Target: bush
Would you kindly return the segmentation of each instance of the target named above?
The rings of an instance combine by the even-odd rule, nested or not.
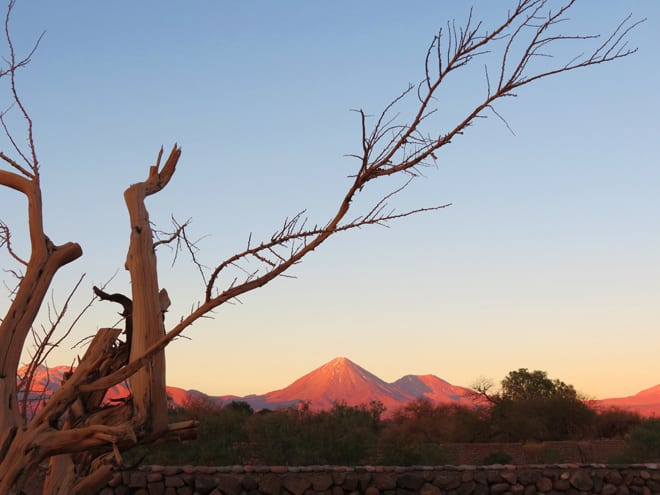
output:
[[[641,423],[642,419],[638,413],[612,407],[604,410],[599,411],[596,418],[594,436],[596,438],[625,438],[631,433],[633,429]]]
[[[300,445],[303,432],[301,427],[303,419],[297,410],[278,410],[270,412],[253,415],[247,422],[245,426],[246,435],[256,457],[260,463],[276,465],[294,464],[298,457],[302,454]]]
[[[380,425],[380,407],[354,406],[338,403],[330,411],[312,412],[306,408],[282,410],[252,416],[245,426],[246,435],[256,458],[266,464],[279,464],[300,465],[319,464],[356,465],[366,463],[374,447]]]
[[[547,398],[543,397],[523,400],[500,399],[492,407],[490,417],[494,440],[509,442],[529,441],[568,440],[591,438],[597,414],[592,409],[578,399],[559,396]]]
[[[384,422],[382,430],[379,436],[378,448],[379,456],[378,463],[386,465],[438,465],[455,463],[457,459],[456,453],[448,449],[444,444],[451,441],[456,425],[463,422],[464,417],[460,416],[461,421],[456,421],[459,416],[456,408],[445,406],[436,406],[426,399],[418,399],[396,412],[392,419]]]
[[[660,460],[660,420],[656,419],[648,419],[640,422],[640,424],[633,429],[628,440],[628,444],[624,456],[636,462],[655,462]]]

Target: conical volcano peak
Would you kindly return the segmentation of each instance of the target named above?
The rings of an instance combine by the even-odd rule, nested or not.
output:
[[[327,386],[336,386],[340,385],[346,386],[355,385],[361,383],[367,383],[371,386],[375,384],[387,385],[382,380],[365,369],[356,364],[346,357],[337,357],[301,378],[309,384]]]
[[[286,388],[266,394],[266,398],[271,402],[282,401],[293,397],[297,397],[308,402],[314,407],[320,409],[326,408],[337,402],[344,402],[350,405],[355,405],[378,401],[382,402],[387,406],[392,406],[398,402],[413,399],[345,357],[337,357],[297,380]]]
[[[328,362],[325,366],[330,365],[338,366],[342,366],[355,365],[351,360],[346,357],[341,356],[335,358]]]
[[[359,372],[370,373],[349,359],[345,357],[338,357],[333,359],[327,363],[318,368],[314,371],[319,371],[324,370],[326,371],[333,370],[336,372],[342,372],[346,373],[355,372]]]

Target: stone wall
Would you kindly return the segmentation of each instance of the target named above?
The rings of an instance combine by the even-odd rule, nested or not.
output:
[[[660,494],[660,472],[658,464],[609,466],[601,464],[558,464],[560,465],[511,466],[370,467],[336,467],[330,466],[284,467],[249,466],[219,467],[172,467],[152,466],[116,474],[107,488],[101,491],[100,495],[261,495],[340,495],[344,494],[389,495],[422,494],[427,495],[455,494],[460,495],[475,495],[498,494],[506,495],[563,494],[570,495],[587,494],[620,495],[639,494],[643,495]]]

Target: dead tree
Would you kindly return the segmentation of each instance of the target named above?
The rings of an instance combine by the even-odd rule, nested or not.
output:
[[[0,243],[16,263],[17,284],[10,307],[0,325],[0,493],[18,493],[40,463],[50,462],[44,493],[94,493],[121,464],[121,451],[137,444],[184,437],[195,429],[195,423],[167,424],[164,349],[170,341],[210,311],[281,276],[335,234],[365,226],[385,224],[395,219],[447,207],[443,205],[398,212],[389,206],[390,201],[426,167],[435,163],[438,152],[478,119],[497,114],[494,104],[501,99],[517,96],[518,89],[543,78],[620,59],[637,51],[627,47],[628,34],[638,23],[626,18],[609,36],[571,35],[559,30],[573,1],[566,1],[551,11],[549,0],[519,0],[494,29],[488,30],[470,14],[462,26],[450,21],[434,38],[427,50],[420,84],[410,85],[373,120],[362,110],[358,111],[362,130],[355,172],[332,217],[313,227],[301,212],[285,220],[270,238],[256,243],[249,237],[244,250],[221,262],[205,274],[205,284],[199,304],[182,320],[166,328],[162,316],[170,301],[158,282],[156,249],[161,242],[176,241],[190,247],[183,224],[171,238],[156,242],[145,200],[165,188],[174,175],[182,152],[176,144],[164,161],[162,149],[143,181],[129,186],[124,195],[130,218],[130,235],[126,267],[131,277],[131,294],[113,298],[101,290],[101,298],[122,304],[128,328],[108,328],[99,330],[66,381],[31,418],[20,414],[16,379],[21,353],[57,270],[83,255],[79,243],[55,244],[46,233],[43,218],[40,169],[32,121],[15,85],[15,74],[27,65],[33,52],[23,57],[16,56],[9,31],[12,0],[4,21],[9,56],[0,76],[9,79],[9,97],[13,112],[19,113],[27,139],[16,140],[3,114],[0,119],[13,150],[0,153],[6,169],[0,170],[0,185],[19,192],[27,199],[30,253],[17,253],[12,244],[10,227],[0,222]],[[448,129],[429,129],[435,102],[447,77],[488,54],[483,98]],[[363,214],[354,213],[354,200],[375,180],[389,176],[402,177],[401,185],[371,204]],[[106,389],[128,379],[133,395],[123,403],[103,404]],[[548,58],[556,44],[583,44],[576,51],[584,54],[568,60]],[[409,119],[398,116],[399,107],[415,108]],[[260,267],[247,272],[247,264]]]

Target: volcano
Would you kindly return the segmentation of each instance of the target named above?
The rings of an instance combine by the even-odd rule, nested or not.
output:
[[[451,403],[472,406],[474,394],[470,389],[452,385],[434,375],[408,375],[392,383],[388,383],[345,357],[338,357],[298,379],[285,388],[262,395],[252,395],[239,399],[248,402],[254,409],[291,407],[304,402],[313,410],[328,410],[337,402],[351,406],[368,405],[372,402],[381,402],[390,414],[415,399],[423,398],[435,403]]]
[[[275,405],[301,401],[309,404],[310,408],[317,410],[330,409],[334,403],[344,403],[351,406],[363,404],[368,404],[373,401],[381,402],[388,409],[397,407],[415,398],[395,386],[387,383],[375,375],[344,357],[338,357],[298,379],[285,388],[265,394],[262,398],[268,404]]]

